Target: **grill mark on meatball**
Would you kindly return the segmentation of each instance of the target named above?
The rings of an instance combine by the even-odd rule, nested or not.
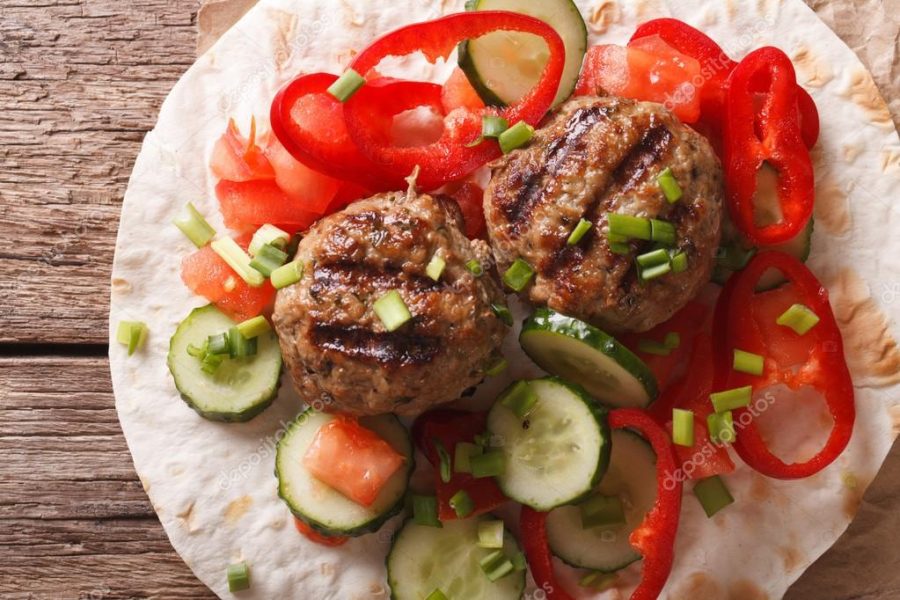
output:
[[[310,285],[309,292],[312,297],[317,298],[326,292],[353,289],[386,290],[399,288],[410,292],[419,293],[440,290],[441,284],[425,276],[410,274],[394,269],[375,270],[362,264],[348,263],[333,263],[324,265],[318,265],[314,270],[313,281]]]
[[[440,340],[434,337],[394,332],[377,333],[364,328],[316,323],[309,329],[309,339],[312,345],[323,350],[336,352],[353,359],[369,363],[374,363],[386,368],[393,368],[428,364],[436,357],[440,350]]]

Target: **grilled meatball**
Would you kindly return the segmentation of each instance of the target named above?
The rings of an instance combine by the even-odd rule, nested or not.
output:
[[[525,293],[532,302],[581,319],[611,331],[644,331],[668,319],[708,282],[720,238],[723,170],[708,140],[683,124],[660,105],[615,98],[586,97],[568,101],[535,136],[529,147],[511,153],[493,165],[492,179],[485,198],[485,211],[494,254],[501,272],[520,256],[536,269],[536,277]],[[612,254],[607,236],[609,212],[665,220],[676,226],[676,250],[687,253],[689,268],[683,273],[666,275],[646,282],[640,280],[634,256],[652,250],[653,243],[630,241],[628,255]],[[656,179],[665,168],[670,167],[685,194],[677,203],[668,203]],[[572,231],[582,217],[593,223],[589,232],[574,247],[566,244]]]
[[[488,266],[491,251],[483,240],[470,241],[461,233],[462,217],[455,202],[424,195],[397,193],[379,195],[359,202],[318,222],[300,243],[297,258],[305,268],[301,281],[278,292],[273,319],[286,364],[301,397],[308,403],[322,402],[328,410],[356,415],[371,415],[389,412],[412,416],[436,405],[457,399],[465,389],[479,382],[498,354],[507,327],[493,313],[492,304],[504,302],[498,283],[487,273],[477,278],[465,266],[472,258]],[[374,302],[390,290],[398,290],[414,319],[389,333],[373,309]],[[447,263],[438,282],[426,276],[426,267],[436,254]]]

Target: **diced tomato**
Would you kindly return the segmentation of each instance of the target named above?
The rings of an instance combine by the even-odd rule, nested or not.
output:
[[[308,210],[302,202],[290,198],[273,180],[263,181],[233,182],[222,180],[216,185],[216,193],[226,226],[233,230],[241,232],[252,232],[264,224],[274,224],[291,233],[306,229],[320,216]]]
[[[483,238],[486,232],[486,227],[483,204],[484,192],[478,185],[470,182],[463,182],[453,191],[447,194],[457,202],[463,215],[466,236],[472,239]]]
[[[249,138],[244,138],[240,133],[233,119],[230,119],[226,131],[215,144],[210,166],[215,176],[223,180],[240,182],[271,179],[275,178],[275,171],[261,148],[256,142],[256,128],[255,119],[251,120],[251,126]]]
[[[694,444],[691,448],[673,444],[682,471],[687,479],[697,480],[719,475],[731,473],[735,470],[735,466],[725,447],[712,443],[709,436],[705,418],[695,415],[694,434]],[[671,420],[666,426],[671,433]]]
[[[349,539],[348,537],[336,536],[325,536],[312,528],[299,518],[295,518],[295,526],[297,530],[311,541],[318,544],[330,547],[337,547],[346,543]]]
[[[449,113],[453,110],[459,108],[463,108],[474,111],[478,111],[484,108],[485,105],[463,71],[458,66],[454,70],[443,87],[442,96],[442,102],[445,112]]]
[[[269,133],[265,138],[265,146],[264,151],[274,170],[276,184],[291,200],[301,205],[305,210],[318,215],[325,214],[341,187],[342,182],[315,171],[295,159],[281,144],[275,135]]]
[[[364,506],[371,506],[388,480],[404,465],[405,458],[374,432],[364,427],[355,418],[340,416],[320,428],[303,458],[303,464],[313,476],[355,502]]]

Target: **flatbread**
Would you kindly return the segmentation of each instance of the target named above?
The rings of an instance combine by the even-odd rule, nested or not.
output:
[[[164,363],[170,335],[192,308],[206,303],[180,283],[179,261],[194,248],[170,222],[190,200],[224,232],[213,190],[215,181],[208,168],[212,146],[231,116],[246,124],[252,114],[264,120],[275,91],[297,73],[315,71],[341,72],[353,53],[375,37],[398,26],[462,10],[463,0],[399,1],[374,5],[363,0],[263,0],[221,38],[178,82],[163,105],[157,126],[147,135],[125,196],[113,270],[110,330],[122,319],[143,320],[151,329],[147,346],[131,359],[111,335],[110,360],[118,414],[139,476],[173,545],[197,576],[217,594],[227,598],[226,565],[244,559],[252,568],[253,585],[241,598],[355,599],[388,597],[383,563],[397,519],[381,531],[333,549],[312,544],[296,533],[287,507],[277,498],[273,471],[275,442],[283,428],[303,407],[289,385],[283,385],[275,405],[248,424],[221,424],[203,420],[180,400]],[[900,141],[874,83],[857,57],[799,0],[722,1],[578,0],[594,43],[624,43],[638,22],[659,16],[675,16],[703,29],[736,58],[765,43],[782,47],[796,62],[800,79],[815,98],[822,114],[822,137],[815,151],[820,200],[810,266],[831,290],[857,388],[858,423],[850,447],[829,469],[805,481],[783,482],[766,479],[741,465],[727,481],[738,502],[709,520],[686,490],[676,564],[663,598],[776,598],[843,533],[897,433],[900,416],[897,370],[900,360],[895,340],[900,309],[900,245],[893,233],[900,221],[895,191],[900,183]],[[510,379],[539,374],[510,335],[503,348],[513,368],[479,388],[477,399],[491,399]],[[442,81],[453,67],[403,59],[391,71],[413,78]],[[621,586],[597,597],[626,597],[638,571],[633,567],[621,579]],[[802,430],[783,435],[802,441]]]

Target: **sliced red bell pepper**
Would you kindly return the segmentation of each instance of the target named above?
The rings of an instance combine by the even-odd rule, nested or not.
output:
[[[542,590],[548,600],[572,600],[572,596],[570,596],[558,581],[553,569],[552,559],[547,538],[546,527],[547,513],[537,511],[527,506],[523,506],[520,515],[520,535],[524,552],[533,578],[538,587]]]
[[[415,420],[412,429],[413,440],[432,465],[439,466],[440,460],[434,441],[439,441],[452,457],[456,445],[461,442],[474,443],[475,437],[485,432],[487,413],[440,409],[425,413]],[[508,501],[499,488],[493,478],[474,478],[470,474],[453,472],[450,481],[446,483],[436,477],[436,492],[440,520],[447,521],[459,518],[449,501],[459,490],[464,490],[472,500],[475,508],[470,517],[490,512]]]
[[[295,517],[295,526],[299,533],[303,535],[311,541],[318,544],[330,547],[337,547],[345,544],[349,539],[348,537],[336,536],[326,536],[320,533],[298,518]]]
[[[544,21],[522,14],[499,11],[476,11],[449,15],[435,20],[406,26],[379,38],[355,57],[349,67],[362,74],[368,73],[385,58],[391,56],[404,56],[421,51],[430,62],[448,56],[462,40],[477,38],[496,31],[513,31],[530,33],[544,38],[549,48],[549,57],[538,83],[524,98],[499,113],[512,125],[521,120],[536,126],[552,105],[559,86],[565,63],[565,48],[559,34]],[[489,114],[490,108],[474,111],[460,108],[447,115],[443,134],[437,142],[421,146],[399,147],[386,139],[371,122],[371,115],[381,113],[396,100],[389,91],[381,89],[372,94],[357,93],[344,104],[344,116],[350,136],[365,155],[395,178],[406,178],[419,166],[418,184],[424,189],[434,189],[450,181],[457,180],[500,155],[500,149],[496,142],[488,140],[476,145],[470,144],[480,137],[483,114]]]
[[[811,476],[828,466],[843,452],[850,440],[855,419],[854,389],[844,355],[842,339],[829,302],[827,291],[804,264],[782,252],[763,252],[754,257],[745,269],[733,276],[726,287],[727,308],[723,310],[727,331],[725,337],[725,351],[729,357],[735,348],[766,356],[763,376],[757,377],[728,369],[727,388],[751,385],[755,391],[774,382],[783,383],[794,391],[805,385],[815,388],[824,398],[834,422],[825,446],[814,456],[805,462],[788,464],[773,454],[757,428],[753,412],[748,408],[736,410],[733,417],[738,424],[735,448],[745,463],[765,475],[781,479],[796,479]],[[756,286],[763,274],[773,268],[788,279],[795,295],[791,303],[801,303],[811,309],[821,320],[803,336],[774,323],[771,311],[754,311],[752,307]],[[802,365],[785,364],[774,358],[769,349],[773,341],[784,335],[800,338],[808,344],[808,352]]]
[[[803,140],[796,115],[797,89],[795,72],[789,57],[776,47],[765,47],[750,53],[730,75],[727,99],[724,164],[730,213],[737,228],[753,243],[760,246],[782,243],[794,238],[807,224],[812,215],[814,196],[814,179],[812,161]],[[755,199],[757,188],[757,173],[766,162],[777,171],[779,200],[782,216],[781,222],[760,226],[755,222]],[[754,84],[762,80],[767,82],[759,108]]]
[[[484,238],[486,233],[486,224],[483,206],[484,190],[472,182],[464,182],[454,189],[448,190],[447,195],[457,203],[463,216],[466,236],[470,239]]]

